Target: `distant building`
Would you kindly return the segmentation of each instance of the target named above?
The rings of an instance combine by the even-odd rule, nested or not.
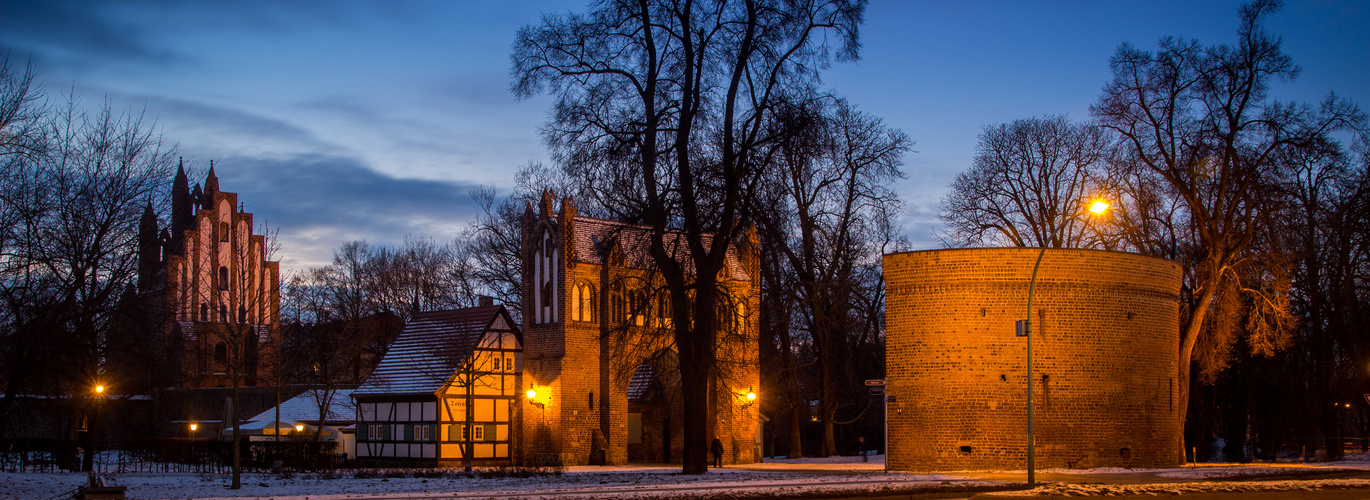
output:
[[[520,376],[522,357],[521,334],[503,306],[487,305],[464,309],[416,313],[363,385],[351,393],[357,407],[356,438],[356,458],[379,463],[454,465],[462,463],[469,443],[473,461],[483,464],[512,464],[521,438],[518,424]]]
[[[271,354],[278,346],[280,263],[268,260],[266,236],[253,233],[253,214],[242,211],[237,194],[221,191],[212,163],[203,185],[196,184],[191,190],[183,167],[178,169],[172,190],[172,212],[169,228],[161,228],[149,205],[140,224],[138,292],[151,307],[151,321],[163,326],[155,329],[166,331],[181,363],[182,387],[232,387],[231,373],[241,375],[241,385],[252,386],[272,377]]]
[[[355,437],[353,433],[357,413],[350,396],[357,386],[347,386],[332,388],[312,388],[254,416],[239,426],[239,434],[249,441],[270,441],[279,438],[283,440],[315,440],[316,434],[319,440],[339,443],[337,452],[346,454],[347,458],[355,458]],[[232,440],[232,426],[219,430],[220,440]]]
[[[524,403],[525,452],[530,462],[554,461],[568,465],[593,463],[624,464],[629,461],[678,462],[683,457],[683,416],[677,357],[672,346],[670,300],[648,249],[651,228],[578,216],[573,201],[567,197],[555,213],[550,193],[545,193],[536,212],[529,206],[523,221],[523,280],[524,384],[537,395]],[[718,333],[717,369],[709,381],[708,442],[716,437],[724,444],[724,462],[730,464],[759,462],[759,409],[746,395],[759,386],[758,354],[759,255],[754,236],[728,248],[720,283],[725,293],[719,308],[722,327]],[[666,243],[684,263],[689,254],[678,234],[669,234]]]

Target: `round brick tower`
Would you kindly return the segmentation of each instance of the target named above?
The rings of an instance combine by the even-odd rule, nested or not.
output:
[[[1179,266],[1171,261],[1121,252],[1050,248],[1040,263],[1032,311],[1033,377],[1037,468],[1146,467],[1180,464],[1177,387]],[[889,421],[888,468],[899,470],[1025,469],[1027,444],[1026,338],[1015,336],[1015,321],[1026,318],[1029,281],[1039,248],[985,248],[906,252],[883,256],[887,288],[887,385]]]

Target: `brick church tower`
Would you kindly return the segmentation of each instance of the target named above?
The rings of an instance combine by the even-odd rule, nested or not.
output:
[[[233,373],[241,376],[242,385],[258,385],[274,375],[270,361],[277,346],[279,311],[279,262],[268,261],[266,236],[252,233],[253,215],[242,211],[236,193],[222,192],[212,162],[205,181],[190,188],[183,166],[179,168],[173,184],[170,227],[159,231],[157,219],[149,206],[140,225],[140,241],[138,290],[140,295],[157,297],[154,301],[164,310],[173,345],[179,346],[184,387],[231,387]]]
[[[572,199],[566,197],[554,213],[552,195],[545,192],[536,210],[529,205],[523,218],[523,384],[535,394],[522,408],[525,463],[551,460],[568,465],[599,463],[619,465],[634,462],[679,462],[682,456],[683,425],[677,358],[672,349],[668,296],[647,250],[650,228],[578,216]],[[757,247],[753,238],[729,250],[724,287],[729,318],[719,336],[718,368],[710,381],[709,439],[718,438],[724,445],[724,462],[730,464],[759,462],[759,409],[746,395],[759,385],[757,336],[759,291]]]

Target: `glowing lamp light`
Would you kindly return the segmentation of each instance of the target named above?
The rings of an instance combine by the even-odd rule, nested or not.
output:
[[[95,392],[98,394],[102,394],[106,388],[102,385],[97,385],[95,388]]]
[[[1095,214],[1102,214],[1110,208],[1110,204],[1102,200],[1095,200],[1090,207],[1089,211]]]
[[[304,430],[304,426],[302,424],[298,424],[294,427],[297,432],[301,432]]]
[[[189,425],[189,429],[192,431],[196,431],[198,429],[198,425],[194,423],[193,423]]]
[[[749,390],[746,395],[746,399],[750,401],[754,401],[755,400],[757,396],[754,392]]]
[[[526,393],[526,395],[527,399],[531,400],[536,398],[537,394],[536,390],[532,389],[529,389]]]

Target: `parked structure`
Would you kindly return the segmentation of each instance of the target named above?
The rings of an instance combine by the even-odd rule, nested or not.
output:
[[[887,289],[887,328],[888,466],[892,470],[1025,469],[1027,449],[1027,379],[1025,338],[1015,336],[1015,322],[1026,317],[1028,286],[1039,249],[1017,248],[924,250],[886,255],[883,262]],[[1032,324],[1036,464],[1038,468],[1172,466],[1181,462],[1178,404],[1178,294],[1181,282],[1181,268],[1172,261],[1119,252],[1073,249],[1047,250],[1037,277]]]

